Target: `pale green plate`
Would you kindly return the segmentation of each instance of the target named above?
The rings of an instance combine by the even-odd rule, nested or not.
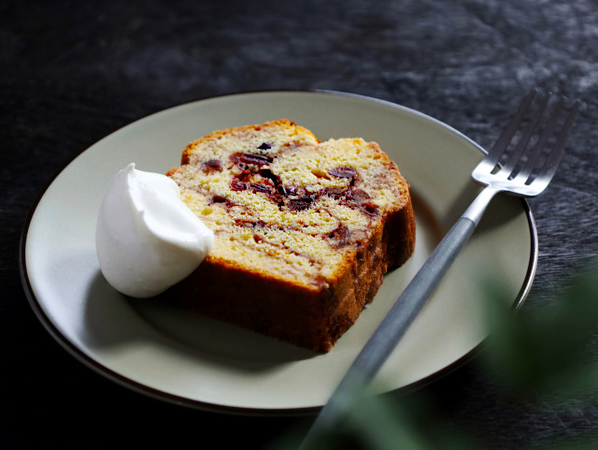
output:
[[[354,95],[326,92],[268,92],[226,96],[187,104],[149,116],[115,132],[83,152],[55,177],[35,206],[24,231],[21,258],[23,282],[33,308],[50,333],[76,358],[114,381],[147,395],[190,406],[240,413],[271,414],[311,412],[323,405],[381,319],[438,241],[439,235],[455,221],[480,188],[471,181],[470,172],[484,156],[479,146],[449,126],[420,113],[391,103]],[[179,311],[150,300],[129,301],[110,287],[99,271],[94,241],[96,216],[103,193],[113,175],[132,161],[138,169],[163,173],[179,163],[185,144],[216,129],[258,123],[285,117],[312,130],[318,138],[360,137],[379,143],[395,162],[414,190],[418,230],[416,252],[405,266],[389,274],[374,301],[328,355],[319,355],[219,322]],[[537,262],[537,240],[533,217],[525,201],[505,196],[495,199],[484,220],[440,286],[377,377],[376,387],[380,392],[418,386],[462,363],[486,337],[483,313],[484,294],[479,277],[488,276],[502,286],[514,306],[520,305],[530,289]]]

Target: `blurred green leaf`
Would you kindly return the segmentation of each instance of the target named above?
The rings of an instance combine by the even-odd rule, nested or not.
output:
[[[482,359],[503,382],[509,388],[537,395],[548,394],[552,395],[567,394],[574,390],[594,388],[598,387],[598,365],[588,363],[586,353],[588,349],[587,344],[598,323],[598,271],[594,270],[577,277],[565,290],[555,304],[533,316],[518,314],[509,309],[499,287],[490,287],[486,290],[489,294],[487,312],[490,334],[488,345]]]
[[[414,393],[398,398],[387,395],[370,395],[364,390],[355,397],[357,398],[355,406],[349,410],[343,419],[331,429],[322,431],[311,443],[309,447],[302,447],[302,450],[329,450],[333,449],[354,450],[433,450],[441,448],[448,450],[465,450],[478,448],[470,443],[469,439],[457,431],[448,429],[438,419],[422,397]],[[307,429],[302,433],[297,431],[286,436],[284,440],[278,442],[270,450],[289,450],[299,448]]]

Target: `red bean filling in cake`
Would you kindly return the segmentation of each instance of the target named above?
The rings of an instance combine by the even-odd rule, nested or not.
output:
[[[336,268],[347,257],[342,250],[351,244],[358,246],[369,237],[371,221],[377,221],[399,203],[408,201],[408,187],[396,169],[375,143],[368,143],[360,139],[338,139],[321,143],[308,131],[292,124],[282,134],[279,125],[271,130],[265,125],[235,129],[227,134],[212,134],[193,143],[186,150],[182,167],[168,173],[181,186],[181,199],[215,232],[216,242],[212,257],[235,259],[240,264],[266,272],[273,271],[297,282],[313,284],[315,278],[334,276]],[[397,176],[388,175],[394,171]]]

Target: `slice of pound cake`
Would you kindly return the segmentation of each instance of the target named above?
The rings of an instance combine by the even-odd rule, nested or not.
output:
[[[415,225],[408,185],[395,165],[376,143],[357,138],[320,141],[310,131],[287,120],[282,119],[267,123],[217,131],[189,144],[183,153],[181,167],[174,168],[167,173],[180,187],[182,200],[215,234],[214,248],[196,271],[169,291],[168,297],[191,309],[318,352],[328,352],[340,336],[351,327],[367,303],[371,302],[388,270],[402,265],[413,253],[415,241]]]

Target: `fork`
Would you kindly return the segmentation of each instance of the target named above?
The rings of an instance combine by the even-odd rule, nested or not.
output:
[[[565,144],[581,105],[577,99],[567,108],[564,96],[558,99],[545,125],[541,127],[541,121],[552,94],[548,93],[538,96],[539,91],[536,87],[525,98],[508,125],[486,156],[472,172],[472,179],[485,187],[448,232],[404,291],[361,351],[325,406],[323,407],[303,442],[301,449],[311,443],[318,433],[331,429],[348,409],[353,406],[359,395],[376,374],[412,323],[474,231],[492,198],[502,192],[524,197],[536,196],[545,190],[554,175],[564,152]],[[539,104],[534,112],[531,108],[537,96]],[[515,145],[514,138],[517,133],[519,140]],[[532,138],[536,138],[534,145],[529,145]],[[560,120],[568,110],[564,121]]]

